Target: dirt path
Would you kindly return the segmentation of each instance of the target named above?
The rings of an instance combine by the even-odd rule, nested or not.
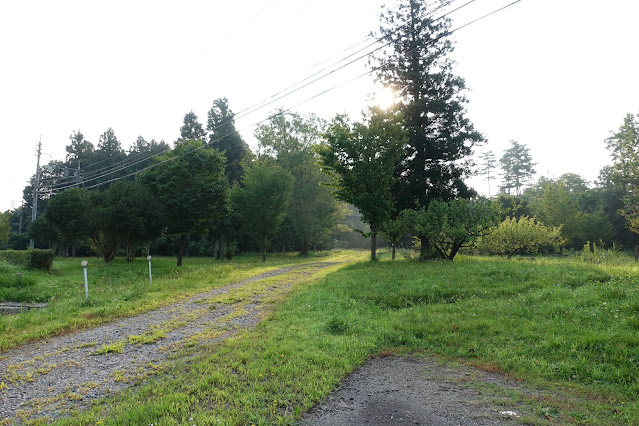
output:
[[[529,407],[518,403],[517,395],[528,395],[537,392],[505,379],[501,376],[462,366],[451,367],[428,358],[402,357],[373,358],[352,374],[323,402],[314,408],[303,417],[301,424],[317,426],[348,425],[362,425],[377,426],[401,424],[408,425],[480,425],[521,424],[522,417],[531,415]]]
[[[0,424],[8,424],[41,418],[54,418],[65,415],[71,409],[88,407],[93,400],[121,390],[150,375],[159,373],[169,366],[176,355],[183,357],[187,348],[224,339],[241,329],[253,327],[265,313],[271,301],[283,295],[302,279],[312,275],[319,270],[336,263],[324,262],[286,267],[218,288],[166,307],[112,323],[72,334],[49,338],[48,340],[21,346],[0,354],[0,420]],[[267,280],[285,274],[290,274],[280,280]]]

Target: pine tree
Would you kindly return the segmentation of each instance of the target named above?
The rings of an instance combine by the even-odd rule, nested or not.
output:
[[[500,186],[501,192],[511,194],[512,189],[518,197],[522,192],[522,187],[531,181],[533,176],[537,172],[534,168],[536,163],[533,163],[529,150],[524,144],[520,144],[512,139],[510,148],[506,150],[500,159],[500,165],[502,169],[503,185]]]

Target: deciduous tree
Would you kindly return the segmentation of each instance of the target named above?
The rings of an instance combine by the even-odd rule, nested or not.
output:
[[[402,115],[384,111],[374,107],[367,124],[360,123],[350,124],[345,116],[338,116],[331,123],[325,135],[326,143],[318,147],[321,163],[325,169],[334,179],[333,188],[338,199],[356,206],[362,214],[363,221],[369,224],[371,241],[371,260],[376,260],[376,236],[382,225],[393,216],[396,204],[393,188],[399,178],[392,172],[397,168],[402,154],[402,148],[408,140],[407,134],[402,124]]]
[[[278,230],[285,217],[293,185],[293,178],[290,173],[283,169],[268,158],[262,158],[252,164],[245,170],[241,185],[235,184],[232,191],[232,198],[235,209],[239,214],[244,228],[253,238],[258,245],[262,253],[262,260],[266,261],[266,252],[270,245],[271,240]]]

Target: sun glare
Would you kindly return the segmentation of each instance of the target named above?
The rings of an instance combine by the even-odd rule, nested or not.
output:
[[[383,109],[387,109],[393,106],[396,100],[394,92],[389,88],[384,87],[376,91],[374,99],[374,103],[378,106]]]

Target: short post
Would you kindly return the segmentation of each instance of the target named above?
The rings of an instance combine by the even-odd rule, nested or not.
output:
[[[88,261],[84,260],[81,263],[82,266],[84,270],[84,276],[85,292],[85,296],[88,301],[88,286],[87,269]]]
[[[152,256],[148,255],[147,258],[149,262],[149,280],[151,286],[152,284],[152,279],[151,262]]]
[[[22,282],[22,273],[17,273],[16,276],[19,284],[20,283]]]

